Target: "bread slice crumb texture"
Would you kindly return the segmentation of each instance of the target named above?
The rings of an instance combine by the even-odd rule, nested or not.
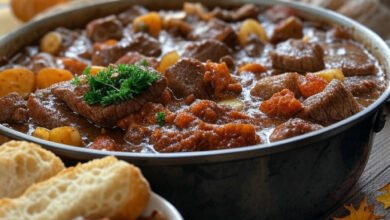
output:
[[[140,215],[147,204],[150,196],[150,192],[148,183],[143,177],[138,168],[125,162],[120,161],[113,157],[106,157],[102,159],[97,159],[84,164],[80,164],[62,171],[57,175],[45,181],[36,184],[30,187],[21,197],[14,199],[6,199],[0,200],[0,219],[15,220],[29,219],[30,220],[47,220],[51,219],[64,220],[68,220],[80,216],[96,219],[106,217],[113,219],[135,219]]]

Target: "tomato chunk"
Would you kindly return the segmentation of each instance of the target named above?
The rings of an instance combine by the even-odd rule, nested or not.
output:
[[[313,74],[307,74],[306,77],[303,77],[299,78],[298,83],[298,87],[302,95],[306,98],[316,94],[324,90],[327,84],[327,81],[326,81],[320,77]]]
[[[277,118],[290,118],[301,110],[303,107],[301,103],[298,99],[296,99],[293,92],[287,89],[283,89],[283,90],[279,92],[274,94],[271,98],[261,103],[260,108],[260,110],[266,114],[267,116]]]

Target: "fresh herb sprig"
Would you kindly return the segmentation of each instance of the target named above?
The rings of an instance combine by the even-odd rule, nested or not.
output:
[[[164,112],[157,112],[155,116],[156,117],[157,125],[158,123],[160,127],[161,127],[165,125],[165,120],[166,116]]]
[[[120,64],[116,67],[109,67],[102,70],[95,76],[90,73],[90,68],[87,68],[83,73],[86,77],[86,81],[89,86],[89,90],[85,93],[83,98],[89,105],[100,104],[104,106],[115,104],[132,99],[135,95],[139,94],[151,85],[155,81],[159,78],[159,74],[148,69],[144,66],[137,64],[130,65]],[[80,85],[80,78],[76,78],[71,82],[75,85]]]

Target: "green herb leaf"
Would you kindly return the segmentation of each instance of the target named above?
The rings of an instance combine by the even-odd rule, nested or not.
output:
[[[105,106],[118,103],[132,99],[135,95],[139,94],[151,85],[155,81],[159,78],[159,73],[154,72],[147,69],[143,66],[135,64],[131,65],[120,64],[116,67],[109,67],[100,71],[96,76],[90,75],[90,68],[88,68],[83,72],[86,77],[86,80],[89,86],[89,90],[84,95],[84,99],[89,105],[98,104]]]
[[[155,118],[156,116],[156,120],[159,125],[160,127],[161,125],[161,127],[165,125],[165,120],[166,116],[165,113],[161,112],[157,112]]]
[[[81,84],[80,78],[76,75],[75,75],[71,82],[72,85],[80,86]]]

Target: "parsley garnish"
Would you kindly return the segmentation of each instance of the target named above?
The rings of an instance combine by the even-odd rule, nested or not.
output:
[[[166,117],[165,113],[161,112],[157,112],[159,113],[156,113],[155,118],[156,116],[156,120],[159,125],[160,127],[161,125],[161,127],[165,125],[165,117]]]
[[[129,100],[143,91],[159,78],[159,74],[155,72],[151,71],[140,65],[135,64],[131,65],[120,64],[116,67],[109,67],[101,71],[95,76],[90,74],[90,68],[87,68],[84,72],[89,89],[84,95],[84,99],[89,105],[98,104],[105,106]],[[75,78],[72,83],[76,84],[80,82],[80,80]]]
[[[81,84],[80,78],[76,75],[75,75],[71,82],[71,84],[76,86],[80,86]]]

